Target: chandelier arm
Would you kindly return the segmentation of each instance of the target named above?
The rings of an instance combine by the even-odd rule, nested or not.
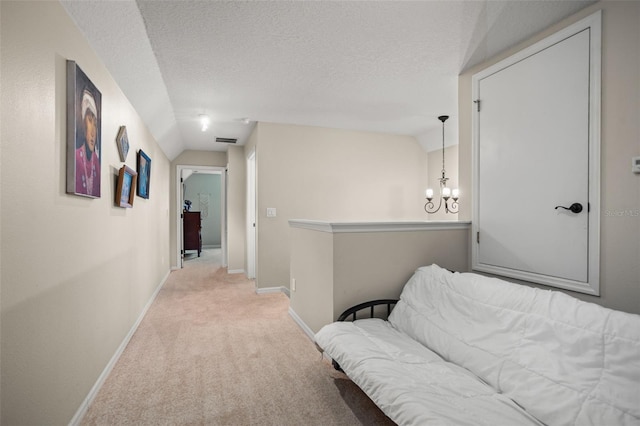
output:
[[[450,207],[446,201],[445,204],[445,208],[447,212],[447,213],[451,213],[454,214],[458,213],[458,202],[452,200],[451,205]]]
[[[425,212],[431,214],[431,213],[435,213],[440,210],[442,203],[442,199],[440,196],[438,207],[434,209],[435,205],[430,199],[425,205],[424,208]]]

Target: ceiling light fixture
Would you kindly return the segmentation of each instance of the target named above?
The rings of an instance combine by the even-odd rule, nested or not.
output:
[[[442,176],[439,180],[440,182],[440,197],[438,205],[436,209],[433,200],[433,189],[429,188],[426,191],[426,196],[427,202],[424,207],[425,211],[428,213],[435,213],[440,210],[443,203],[446,213],[458,213],[458,206],[459,190],[447,187],[447,180],[445,167],[444,126],[445,121],[450,117],[445,115],[444,115],[437,118],[442,122]],[[451,198],[452,202],[448,203]]]
[[[204,132],[209,128],[210,120],[210,118],[206,115],[202,114],[200,115],[199,115],[201,126],[201,131]]]

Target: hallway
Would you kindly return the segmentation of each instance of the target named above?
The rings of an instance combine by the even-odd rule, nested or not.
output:
[[[253,283],[241,274],[229,275],[220,265],[220,250],[203,250],[203,255],[186,260],[184,269],[172,272],[126,349],[91,406],[82,424],[89,425],[134,424],[200,424],[204,425],[303,424],[343,425],[348,424],[392,424],[372,402],[344,375],[335,371],[320,356],[313,344],[288,315],[288,298],[283,294],[255,294]]]

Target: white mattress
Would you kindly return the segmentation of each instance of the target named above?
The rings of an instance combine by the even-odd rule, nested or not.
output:
[[[387,416],[400,425],[468,425],[472,426],[521,425],[536,425],[540,424],[508,398],[492,389],[468,371],[444,360],[428,349],[394,329],[388,322],[377,319],[368,319],[352,322],[340,322],[327,325],[316,334],[316,342],[333,359],[337,361],[345,372],[381,409]]]
[[[400,300],[388,320],[394,327],[433,350],[445,359],[465,368],[522,406],[543,423],[550,425],[640,425],[640,316],[607,309],[596,304],[584,302],[560,292],[533,288],[469,273],[452,273],[434,265],[418,269],[404,287]]]
[[[339,363],[347,375],[393,420],[402,425],[518,425],[525,424],[568,425],[640,425],[640,316],[607,309],[595,304],[584,302],[559,292],[532,288],[474,274],[454,274],[435,265],[418,269],[403,289],[401,299],[392,312],[388,322],[376,319],[328,324],[316,334],[316,342],[328,355]]]

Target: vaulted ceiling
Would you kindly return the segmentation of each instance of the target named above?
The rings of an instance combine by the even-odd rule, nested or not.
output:
[[[439,115],[451,115],[447,126],[447,145],[457,143],[457,76],[463,71],[526,39],[594,2],[577,0],[497,1],[478,0],[458,1],[138,1],[121,1],[61,1],[64,6],[142,118],[168,157],[172,160],[184,150],[226,150],[227,144],[215,142],[215,137],[236,138],[242,146],[258,121],[296,124],[413,135],[427,151],[441,146]],[[203,114],[211,117],[211,126],[205,133],[200,130],[199,116]]]

